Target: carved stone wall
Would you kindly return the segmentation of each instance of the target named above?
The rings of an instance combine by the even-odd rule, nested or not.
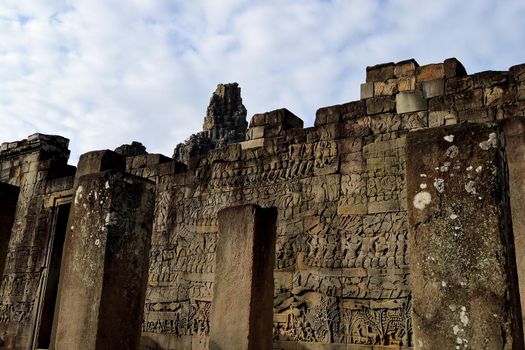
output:
[[[408,235],[406,181],[406,135],[415,130],[460,123],[496,123],[510,117],[525,118],[525,65],[513,67],[507,72],[484,72],[468,76],[458,60],[448,59],[444,63],[420,66],[414,60],[368,67],[360,100],[318,109],[314,127],[304,128],[301,119],[285,109],[254,115],[243,137],[238,137],[244,107],[236,93],[228,100],[213,98],[201,137],[215,144],[195,147],[178,161],[158,154],[127,153],[126,171],[153,180],[156,184],[156,200],[142,336],[142,349],[207,349],[214,281],[216,244],[218,231],[217,212],[236,205],[256,204],[262,207],[276,207],[278,211],[273,326],[274,349],[352,349],[411,348],[414,343],[412,328],[412,295],[409,284],[410,270],[407,253],[412,238]],[[0,292],[0,338],[25,345],[33,333],[23,332],[36,322],[38,299],[34,299],[39,283],[13,282],[19,276],[43,284],[46,278],[30,275],[44,270],[28,268],[37,263],[41,245],[32,243],[49,236],[49,224],[53,209],[52,198],[72,192],[71,171],[63,163],[40,161],[38,155],[50,149],[43,144],[30,151],[24,151],[25,140],[13,147],[3,143],[0,149],[1,181],[20,187],[20,196],[9,254],[25,254],[23,258],[9,255]],[[236,136],[223,144],[217,139],[229,134],[228,128],[234,128]],[[219,118],[218,110],[236,118]],[[17,298],[11,297],[16,285]]]
[[[523,67],[515,67],[509,72],[486,72],[468,76],[458,60],[450,59],[441,64],[419,67],[414,60],[367,68],[367,82],[362,85],[362,100],[319,109],[314,127],[303,129],[295,116],[285,109],[253,116],[244,142],[215,150],[188,162],[189,170],[159,176],[154,246],[150,258],[150,279],[143,328],[145,349],[161,349],[183,347],[206,348],[213,277],[218,211],[229,206],[251,203],[279,208],[275,271],[274,338],[276,348],[289,349],[305,343],[345,345],[412,347],[411,297],[407,253],[409,242],[406,210],[405,157],[405,135],[414,130],[458,123],[490,123],[506,117],[523,115],[524,106],[519,97]]]
[[[20,188],[14,221],[9,242],[1,242],[7,245],[7,254],[2,279],[0,285],[0,339],[5,349],[32,349],[36,347],[37,327],[42,309],[45,284],[49,270],[50,248],[53,239],[51,227],[56,203],[68,195],[67,190],[72,187],[74,177],[68,177],[72,169],[65,164],[69,153],[67,149],[68,140],[61,137],[54,137],[36,134],[20,142],[5,143],[0,146],[0,165],[2,169],[0,181]],[[54,178],[59,175],[63,177]]]

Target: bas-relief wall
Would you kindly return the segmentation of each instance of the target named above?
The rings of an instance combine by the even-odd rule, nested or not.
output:
[[[150,257],[150,275],[143,331],[146,337],[157,334],[177,336],[206,336],[209,331],[209,315],[212,292],[218,211],[229,206],[253,202],[264,207],[275,206],[278,210],[275,282],[274,339],[285,348],[287,343],[297,341],[327,343],[395,345],[410,346],[411,329],[407,258],[407,230],[404,191],[404,135],[413,124],[402,124],[402,118],[394,115],[381,115],[375,123],[363,116],[348,115],[343,122],[345,130],[338,129],[335,124],[306,129],[290,130],[281,137],[265,140],[265,147],[242,150],[242,145],[235,145],[216,151],[200,160],[197,166],[184,174],[160,176],[159,181],[152,251]],[[360,108],[358,103],[345,106],[351,109]],[[427,122],[416,118],[421,123]]]
[[[68,192],[72,186],[72,177],[67,176],[73,169],[65,164],[69,153],[67,149],[68,141],[63,138],[36,134],[21,142],[4,143],[0,147],[1,182],[9,184],[19,189],[16,211],[9,241],[2,243],[7,245],[7,254],[0,287],[0,345],[7,349],[23,349],[36,347],[36,334],[43,305],[46,281],[49,272],[50,252],[53,237],[52,232],[53,219],[61,199],[68,196]],[[55,177],[61,175],[60,179]]]
[[[339,344],[345,349],[347,345],[408,347],[412,346],[411,298],[407,252],[409,244],[406,205],[405,164],[405,135],[413,130],[465,122],[492,122],[507,114],[522,115],[515,108],[515,89],[524,89],[515,80],[518,75],[505,72],[487,72],[468,77],[460,63],[453,59],[441,64],[418,67],[414,61],[371,67],[367,73],[367,82],[361,86],[362,100],[318,110],[315,128],[290,128],[285,125],[297,126],[296,117],[284,110],[253,116],[247,135],[247,141],[210,152],[194,160],[187,172],[159,177],[157,219],[154,229],[154,245],[150,258],[150,274],[143,331],[145,348],[205,347],[210,325],[209,318],[214,266],[213,262],[217,233],[217,212],[224,207],[253,202],[264,207],[274,206],[278,208],[275,278],[274,333],[275,348],[295,348],[297,342],[322,345]]]
[[[178,148],[180,153],[190,149],[191,156],[186,165],[160,155],[128,153],[127,171],[156,181],[157,189],[149,277],[142,331],[144,349],[206,349],[207,344],[214,275],[214,261],[218,229],[217,214],[222,208],[249,203],[278,208],[274,303],[274,349],[309,348],[315,342],[318,348],[359,349],[387,347],[412,348],[412,308],[407,250],[409,246],[405,169],[405,141],[407,133],[419,129],[466,122],[494,122],[507,116],[523,116],[525,108],[525,68],[517,65],[508,72],[486,72],[468,76],[459,62],[452,59],[440,64],[419,67],[414,60],[367,68],[367,82],[361,86],[361,100],[320,109],[317,113],[315,127],[303,129],[301,120],[285,109],[253,116],[244,141],[213,149],[205,134],[198,136],[198,145],[186,144]],[[53,196],[71,190],[72,183],[63,164],[42,166],[38,156],[34,156],[35,174],[41,174],[39,191],[35,192],[29,184],[21,185],[13,164],[3,165],[1,181],[21,186],[20,198],[41,202],[28,206],[25,200],[19,201],[10,247],[34,247],[20,243],[18,237],[36,235],[36,215],[49,219],[52,209],[43,209]],[[24,334],[21,316],[28,325],[37,323],[40,300],[32,297],[44,282],[37,278],[30,288],[17,288],[19,296],[13,299],[9,279],[21,273],[25,276],[33,270],[13,272],[6,267],[0,291],[0,334]],[[16,299],[22,303],[33,302],[30,312],[20,312],[9,302]],[[24,158],[8,156],[8,143],[0,151],[0,161]],[[7,260],[31,262],[39,254],[30,251],[25,257]],[[214,135],[226,134],[219,124],[213,122]],[[40,238],[49,235],[49,224],[42,225]],[[238,106],[234,109],[236,121],[244,109]],[[8,336],[10,342],[20,342],[21,337]]]

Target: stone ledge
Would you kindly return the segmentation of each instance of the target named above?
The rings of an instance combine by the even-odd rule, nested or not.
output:
[[[427,108],[427,104],[426,100],[423,95],[423,92],[419,91],[408,91],[404,92],[396,94],[396,109],[398,114],[405,113],[414,112],[428,109]]]
[[[242,151],[243,150],[245,150],[255,148],[263,147],[265,139],[263,138],[258,138],[260,139],[245,141],[240,143]]]
[[[284,130],[296,128],[303,128],[304,123],[301,119],[291,112],[285,108],[275,110],[260,114],[255,114],[252,118],[249,126],[250,128],[258,126],[271,126],[282,125]]]

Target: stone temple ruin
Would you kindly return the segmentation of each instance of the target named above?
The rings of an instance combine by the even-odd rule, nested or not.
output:
[[[303,128],[303,121],[285,108],[253,116],[248,126],[238,84],[219,85],[212,97],[202,131],[176,147],[172,158],[147,152],[140,142],[82,155],[77,167],[68,166],[68,139],[40,134],[0,145],[0,253],[0,349],[294,349],[359,350],[398,349],[524,349],[523,322],[525,299],[525,64],[500,72],[490,71],[469,75],[455,58],[442,63],[420,66],[413,60],[368,67],[360,100],[318,109],[314,127]]]

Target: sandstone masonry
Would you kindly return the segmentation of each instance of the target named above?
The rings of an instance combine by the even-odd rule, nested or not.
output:
[[[367,67],[360,100],[318,109],[314,127],[303,128],[303,121],[285,108],[252,116],[248,126],[238,84],[219,85],[211,98],[202,131],[176,147],[173,158],[147,152],[140,143],[84,154],[78,168],[67,165],[68,139],[35,133],[24,140],[0,144],[0,272],[0,349],[46,349],[55,344],[71,344],[85,336],[78,315],[69,318],[67,305],[77,305],[85,316],[89,313],[71,291],[80,287],[94,298],[91,311],[104,313],[104,317],[88,319],[93,340],[102,344],[124,344],[124,333],[132,345],[140,337],[140,349],[207,349],[225,341],[216,325],[212,303],[216,296],[234,324],[236,310],[251,310],[248,324],[241,323],[236,340],[254,332],[253,310],[266,310],[267,303],[245,305],[273,289],[273,349],[524,349],[522,313],[525,297],[523,155],[525,147],[525,65],[512,66],[509,71],[468,74],[457,59],[447,59],[443,63],[421,66],[413,60]],[[221,252],[220,241],[239,255],[267,231],[251,226],[242,237],[242,224],[258,221],[244,212],[253,208],[276,208],[275,234],[273,283],[248,283],[269,273],[260,262],[245,254],[235,267]],[[236,271],[248,275],[236,291],[244,297],[229,301],[217,288]],[[108,305],[138,322],[132,328],[103,333],[96,327],[126,327]],[[77,198],[79,185],[90,189],[90,197]],[[126,210],[130,201],[143,198],[138,210]],[[255,255],[268,251],[259,244],[254,244]],[[124,187],[135,188],[130,199],[122,192]],[[105,244],[103,251],[94,250],[96,239]],[[219,225],[220,211],[225,221],[232,225]],[[210,332],[220,340],[210,344]],[[100,230],[113,225],[121,231]],[[127,234],[135,240],[116,239]],[[114,211],[104,198],[115,202]],[[86,243],[92,250],[77,249]],[[69,263],[76,256],[75,270]],[[76,227],[88,219],[88,226]],[[234,240],[238,234],[246,241]]]

